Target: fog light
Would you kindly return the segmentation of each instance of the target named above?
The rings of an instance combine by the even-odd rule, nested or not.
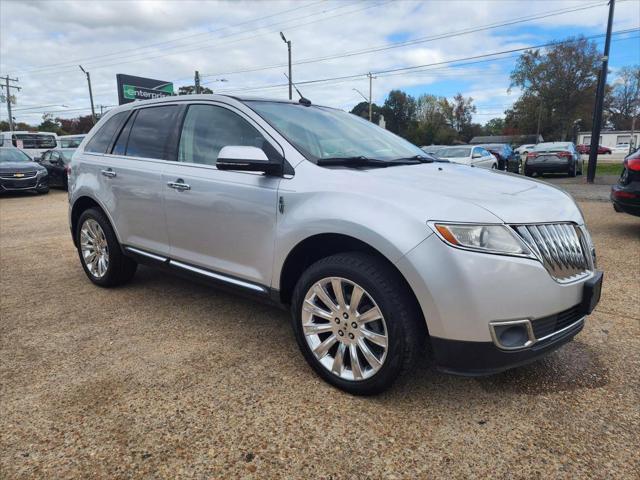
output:
[[[491,322],[490,327],[491,335],[494,342],[500,349],[511,350],[525,348],[533,344],[535,340],[530,321],[526,320],[521,320],[498,322]]]

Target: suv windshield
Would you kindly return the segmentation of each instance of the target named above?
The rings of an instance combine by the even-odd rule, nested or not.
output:
[[[0,163],[17,162],[31,162],[32,160],[29,156],[20,150],[16,148],[0,148]]]
[[[267,121],[295,146],[305,157],[315,162],[321,159],[329,159],[358,157],[388,161],[426,156],[424,151],[399,137],[358,116],[328,107],[310,106],[279,102],[259,101],[246,101],[245,103]]]

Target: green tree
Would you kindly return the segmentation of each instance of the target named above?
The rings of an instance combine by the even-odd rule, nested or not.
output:
[[[486,122],[484,126],[484,133],[487,135],[502,135],[505,128],[505,123],[504,119],[500,118],[493,118]]]
[[[186,95],[195,94],[195,85],[189,85],[180,87],[179,86],[178,95]],[[214,91],[209,88],[201,86],[200,88],[201,94],[212,94],[213,92]]]
[[[63,132],[61,126],[58,120],[53,118],[53,115],[49,113],[45,113],[42,117],[42,122],[37,128],[38,131],[48,132],[52,132],[62,136]]]
[[[633,118],[640,116],[640,65],[622,68],[612,86],[606,97],[606,108],[608,116],[608,121],[615,130],[627,130],[631,128]]]
[[[354,106],[350,112],[363,118],[368,119],[369,117],[369,103],[364,101]],[[381,111],[381,107],[380,107],[374,103],[372,105],[372,122],[378,124],[380,119]]]
[[[416,103],[413,97],[400,90],[391,90],[383,105],[382,110],[386,124],[386,128],[392,132],[404,137],[406,137],[415,115]]]
[[[542,112],[541,130],[545,137],[564,140],[571,135],[576,120],[580,118],[583,120],[590,119],[593,106],[600,55],[594,42],[587,41],[583,36],[553,45],[545,54],[539,50],[526,50],[519,58],[514,69],[511,73],[511,87],[518,87],[522,89],[522,96],[507,114],[507,125],[512,128],[516,123],[529,129],[525,133],[532,133],[536,131],[538,114]]]

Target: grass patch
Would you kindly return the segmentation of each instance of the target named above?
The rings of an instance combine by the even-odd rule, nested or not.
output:
[[[622,171],[622,163],[598,163],[596,166],[596,175],[620,175]],[[584,169],[586,175],[587,162],[585,162]]]

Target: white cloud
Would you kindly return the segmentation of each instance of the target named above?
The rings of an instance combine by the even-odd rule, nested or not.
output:
[[[124,73],[174,81],[177,86],[192,83],[194,69],[206,74],[226,73],[205,77],[206,82],[223,76],[229,82],[209,84],[216,91],[284,83],[286,67],[236,74],[230,72],[262,66],[286,64],[286,48],[277,32],[282,29],[292,41],[294,61],[381,46],[399,38],[411,40],[475,27],[547,11],[588,5],[581,1],[527,2],[525,9],[521,1],[389,1],[295,0],[226,2],[186,1],[4,1],[0,2],[0,72],[19,77],[22,89],[15,110],[17,119],[37,123],[44,109],[20,110],[30,106],[49,105],[67,105],[69,110],[88,108],[86,80],[76,64],[81,63],[91,72],[96,105],[117,104],[115,73]],[[490,30],[362,55],[294,66],[294,79],[299,81],[364,73],[443,61],[546,42],[545,28],[583,27],[586,35],[603,32],[606,22],[606,5],[596,8],[538,20],[520,26],[506,36],[503,29]],[[444,80],[454,83],[463,79],[472,86],[462,93],[473,96],[479,105],[490,105],[485,111],[504,110],[493,105],[507,105],[517,98],[517,93],[507,94],[512,60],[398,75],[381,76],[374,81],[374,99],[380,104],[390,89],[424,86],[427,93],[437,93],[428,87]],[[368,80],[363,77],[329,84],[302,85],[301,91],[320,103],[349,109],[362,99],[352,88],[368,92]],[[640,26],[640,8],[637,0],[617,3],[614,29],[631,28]],[[285,97],[288,90],[284,88],[247,92],[253,95]],[[58,114],[67,117],[78,115],[78,110]],[[1,106],[0,116],[6,119],[6,109]],[[47,107],[50,111],[66,109],[59,107]],[[483,121],[489,119],[480,115],[475,119]]]

